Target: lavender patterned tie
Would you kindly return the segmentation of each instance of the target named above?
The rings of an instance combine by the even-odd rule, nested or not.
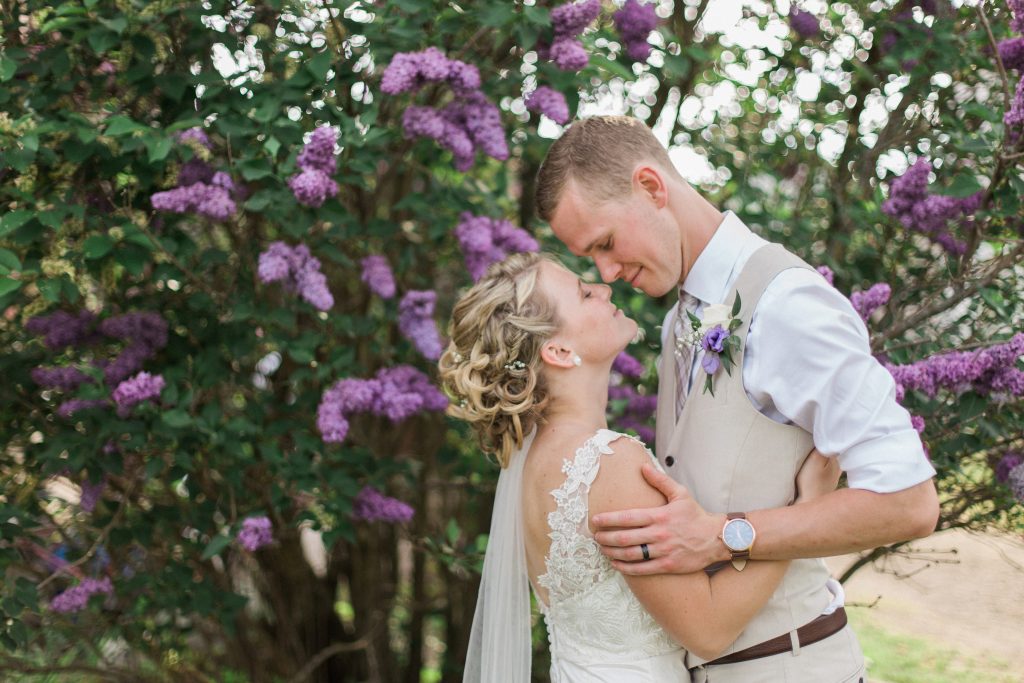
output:
[[[690,343],[675,345],[678,375],[677,380],[676,413],[676,420],[680,416],[687,397],[695,349]],[[690,322],[685,312],[695,312],[700,303],[699,299],[680,289],[680,304],[677,310],[674,327],[675,339],[681,339],[687,337],[690,330]]]

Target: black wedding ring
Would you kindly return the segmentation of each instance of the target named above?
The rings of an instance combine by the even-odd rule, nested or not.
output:
[[[648,545],[645,542],[644,544],[640,544],[640,548],[642,552],[643,560],[648,562],[651,558],[650,557]]]

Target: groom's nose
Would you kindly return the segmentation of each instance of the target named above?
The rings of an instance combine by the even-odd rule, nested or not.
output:
[[[612,283],[621,275],[621,266],[612,259],[604,255],[594,255],[594,261],[596,266],[603,281],[607,283]]]

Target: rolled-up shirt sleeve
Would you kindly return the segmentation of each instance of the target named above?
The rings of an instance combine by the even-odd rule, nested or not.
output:
[[[935,474],[908,412],[895,400],[895,382],[887,370],[871,355],[867,329],[847,298],[816,273],[805,269],[789,269],[778,275],[766,289],[753,314],[744,354],[743,378],[748,395],[761,412],[778,421],[792,422],[811,433],[817,450],[837,457],[851,487],[886,493],[902,490],[927,480]]]

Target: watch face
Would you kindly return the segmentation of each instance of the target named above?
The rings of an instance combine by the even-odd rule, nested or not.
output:
[[[750,548],[754,540],[754,530],[751,524],[743,519],[735,519],[730,521],[724,528],[723,533],[723,539],[727,547],[733,551],[741,551]]]

